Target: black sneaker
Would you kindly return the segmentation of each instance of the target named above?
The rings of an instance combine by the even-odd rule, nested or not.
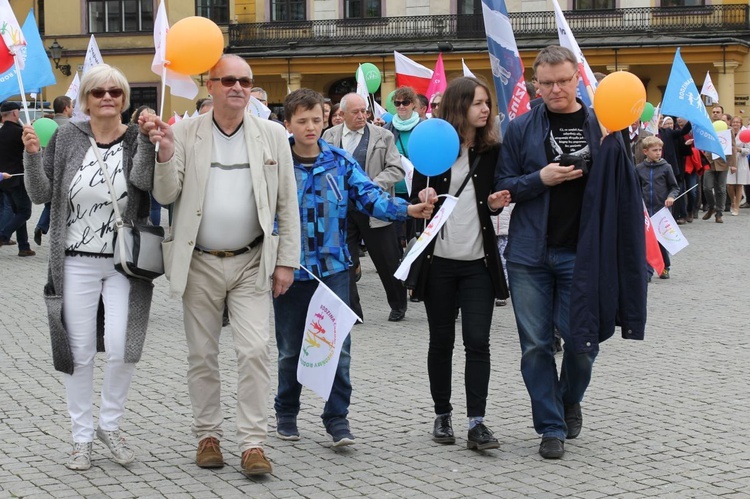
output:
[[[432,440],[438,443],[449,444],[455,444],[455,438],[452,426],[451,418],[451,414],[439,415],[435,420]]]
[[[297,426],[295,417],[283,416],[276,415],[277,427],[276,429],[278,438],[285,440],[296,441],[300,439],[300,435]]]
[[[564,441],[555,437],[543,437],[539,449],[539,454],[545,459],[560,459],[564,454]]]
[[[349,428],[349,424],[346,418],[335,418],[326,423],[326,431],[333,438],[333,447],[346,446],[351,445],[355,443],[355,438]]]
[[[565,405],[564,408],[565,420],[567,427],[567,439],[575,439],[580,434],[582,427],[582,415],[580,403],[569,405]]]
[[[479,450],[494,449],[501,447],[498,441],[493,435],[492,431],[487,428],[483,423],[479,423],[469,430],[467,440],[467,448]]]
[[[40,246],[42,242],[42,233],[43,235],[41,228],[37,227],[36,227],[34,231],[33,239],[36,244],[36,245]]]

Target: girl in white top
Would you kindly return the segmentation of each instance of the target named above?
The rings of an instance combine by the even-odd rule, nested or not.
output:
[[[743,195],[744,185],[750,184],[750,168],[748,160],[750,153],[750,144],[743,143],[740,139],[740,133],[743,124],[741,116],[736,116],[731,120],[731,125],[735,135],[736,168],[731,168],[727,176],[727,193],[731,201],[731,214],[736,217],[739,213],[739,209]]]

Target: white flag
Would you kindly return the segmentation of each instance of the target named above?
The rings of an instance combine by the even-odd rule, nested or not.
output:
[[[688,242],[678,226],[669,209],[666,206],[650,217],[658,241],[671,255],[675,255],[681,250],[688,246]]]
[[[406,186],[408,195],[411,196],[413,177],[415,168],[409,159],[402,155],[401,156],[401,163],[405,171],[405,175],[404,179]]]
[[[340,298],[321,282],[311,299],[308,307],[297,371],[297,378],[300,384],[307,387],[327,401],[330,395],[338,364],[342,347],[358,317]]]
[[[366,108],[368,109],[370,108],[369,95],[364,74],[360,65],[356,72],[356,76],[357,86],[356,93],[364,99],[366,103]]]
[[[26,56],[26,52],[25,48],[27,44],[23,33],[8,0],[0,0],[0,34],[7,48],[15,57],[19,70],[24,69]]]
[[[79,91],[80,79],[77,71],[74,78],[65,94],[68,97],[72,100],[77,100]]]
[[[451,195],[447,195],[441,207],[432,219],[410,250],[407,255],[403,258],[402,262],[394,274],[396,278],[403,281],[408,277],[409,271],[411,266],[418,256],[425,250],[427,246],[438,233],[442,227],[447,221],[455,207],[459,198]]]
[[[151,68],[154,73],[162,77],[165,61],[167,33],[169,29],[169,24],[164,2],[165,1],[161,0],[154,24],[154,38],[155,54],[153,59]],[[165,81],[162,83],[170,87],[171,94],[189,99],[194,99],[198,93],[198,88],[194,80],[188,75],[177,73],[167,68]]]
[[[272,111],[266,106],[258,99],[251,95],[247,107],[247,111],[252,115],[258,117],[262,119],[268,119]]]
[[[710,77],[710,73],[707,71],[706,77],[700,92],[700,94],[711,98],[711,100],[715,103],[719,102],[719,96],[715,87],[712,82]]]
[[[661,101],[656,107],[653,114],[652,119],[645,125],[644,129],[654,135],[657,135],[659,131],[658,130],[659,119],[661,110]]]
[[[387,114],[387,110],[380,105],[377,101],[374,101],[374,117],[377,118],[381,118],[386,112]]]
[[[462,57],[462,61],[463,75],[465,77],[470,77],[475,78],[475,76],[468,67],[465,63],[463,58]]]
[[[593,106],[593,95],[597,85],[597,81],[572,32],[565,18],[557,0],[552,0],[555,11],[556,21],[560,46],[570,49],[575,55],[578,61],[579,75],[580,73],[578,93],[580,97],[587,106]]]
[[[179,122],[183,119],[181,115],[180,116],[177,112],[173,112],[174,124],[175,122],[175,124]]]
[[[88,70],[97,65],[103,63],[103,59],[97,43],[93,34],[92,34],[88,45],[85,58],[82,73],[84,76]]]

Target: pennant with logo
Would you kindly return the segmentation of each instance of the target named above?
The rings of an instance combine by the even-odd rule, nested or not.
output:
[[[661,115],[661,101],[656,107],[653,116],[649,122],[645,124],[645,130],[649,132],[654,135],[658,135],[658,127],[659,119]]]
[[[154,41],[155,53],[151,67],[152,72],[163,78],[163,85],[169,86],[171,94],[188,99],[194,99],[198,93],[198,88],[195,82],[190,76],[177,73],[165,67],[166,61],[166,47],[167,33],[169,29],[169,23],[164,2],[165,1],[161,1],[158,9],[156,18],[154,22]],[[164,111],[160,108],[160,114]]]
[[[415,93],[425,94],[432,78],[432,71],[426,67],[418,63],[394,50],[394,57],[396,77],[396,87],[408,86],[414,89]]]
[[[691,75],[681,57],[679,47],[676,52],[662,103],[662,114],[682,117],[691,123],[693,129],[694,145],[700,150],[713,153],[725,159],[723,149],[709,117],[705,107]]]
[[[262,119],[268,119],[272,111],[266,106],[258,99],[251,95],[247,107],[247,111],[252,115],[258,117]]]
[[[357,85],[356,89],[356,93],[361,96],[364,100],[366,104],[366,108],[370,110],[370,105],[369,94],[364,74],[364,73],[360,64],[356,72],[356,81]]]
[[[645,226],[646,260],[648,265],[652,267],[657,275],[661,274],[665,268],[665,266],[659,245],[651,218],[648,214],[646,206],[644,201],[643,208]]]
[[[434,71],[426,94],[423,94],[428,98],[428,102],[430,102],[434,94],[439,93],[444,93],[447,87],[447,82],[445,74],[444,65],[442,57],[442,53],[439,53]],[[428,104],[428,112],[432,112],[431,104]]]
[[[504,136],[508,123],[512,120],[530,110],[530,101],[524,78],[524,68],[517,46],[504,0],[482,0],[482,10],[487,38],[489,56],[500,114],[500,126]]]
[[[377,101],[373,101],[374,105],[374,117],[376,118],[380,118],[388,111],[380,105]]]
[[[406,185],[408,195],[411,196],[412,188],[413,177],[415,168],[411,161],[403,155],[400,156],[402,166],[405,172],[404,181]]]
[[[103,63],[103,59],[99,48],[95,38],[93,34],[92,34],[88,45],[84,61],[82,73],[84,76],[88,70],[95,66]]]
[[[462,59],[462,64],[463,76],[466,77],[470,77],[474,78],[476,77],[466,64],[463,58]]]
[[[458,198],[451,195],[447,195],[440,208],[407,254],[394,274],[396,278],[403,281],[408,277],[411,266],[417,258],[426,248],[439,232],[448,219],[455,208]]]
[[[342,347],[354,324],[359,318],[335,293],[323,283],[319,281],[318,286],[310,301],[308,308],[297,370],[297,379],[300,384],[310,389],[327,401],[331,392],[338,365]]]
[[[27,41],[11,7],[8,0],[0,0],[0,34],[7,50],[3,50],[0,46],[0,69],[7,70],[10,65],[14,63],[13,58],[21,71],[24,69],[26,56],[24,48],[26,47]],[[7,60],[10,59],[10,64],[6,67]]]
[[[710,73],[707,71],[705,79],[703,85],[701,89],[701,95],[704,95],[708,97],[715,103],[719,102],[719,96],[715,87],[711,80]]]
[[[656,238],[661,245],[673,256],[689,245],[687,240],[680,229],[672,215],[671,211],[666,206],[651,216],[651,221],[655,232]]]
[[[27,43],[25,50],[27,63],[21,71],[22,79],[26,88],[36,90],[57,83],[36,24],[36,20],[32,9],[25,20],[22,30]],[[17,73],[15,66],[11,66],[8,70],[0,75],[0,101],[19,94],[19,85],[16,79]]]
[[[589,107],[593,105],[593,97],[597,85],[597,81],[565,18],[557,0],[552,0],[554,8],[560,46],[570,49],[575,55],[578,61],[579,79],[578,94],[584,103]]]
[[[65,95],[72,99],[73,101],[77,100],[79,91],[80,83],[79,73],[78,75],[77,71]]]

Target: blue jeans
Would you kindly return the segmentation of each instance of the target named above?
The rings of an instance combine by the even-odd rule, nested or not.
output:
[[[694,188],[686,195],[687,201],[687,209],[688,213],[693,213],[697,212],[700,207],[700,203],[698,201],[699,188]],[[694,172],[690,174],[685,173],[684,180],[685,178],[685,191],[686,191],[694,187],[698,183],[699,179],[698,173]]]
[[[302,386],[297,380],[297,368],[306,325],[306,315],[310,301],[318,286],[317,280],[295,281],[286,293],[274,299],[275,324],[278,353],[278,389],[274,405],[276,415],[280,417],[296,417],[300,409],[300,397]],[[350,360],[351,334],[343,344],[331,393],[323,411],[322,418],[325,425],[333,419],[347,417],[352,390],[350,378]],[[348,270],[321,279],[335,294],[348,304],[349,274]]]
[[[564,417],[564,406],[578,403],[582,400],[591,378],[593,365],[597,352],[575,354],[567,347],[572,334],[569,328],[570,293],[576,258],[574,250],[559,248],[547,248],[544,264],[537,266],[528,266],[511,262],[507,263],[511,292],[522,351],[521,370],[531,401],[534,426],[537,432],[545,437],[566,438],[567,428]],[[554,330],[556,326],[565,342],[561,372],[559,379],[556,368],[554,344]]]
[[[40,229],[43,234],[47,234],[49,229],[50,223],[50,217],[51,203],[45,203],[43,211],[37,223],[36,228]]]
[[[151,223],[155,226],[161,225],[161,211],[162,207],[151,195],[150,211],[150,215]]]
[[[30,248],[26,223],[32,214],[32,203],[23,185],[21,185],[3,193],[6,201],[10,206],[12,210],[12,216],[7,219],[4,227],[0,228],[0,240],[7,242],[15,231],[18,245],[18,250],[29,250]]]

